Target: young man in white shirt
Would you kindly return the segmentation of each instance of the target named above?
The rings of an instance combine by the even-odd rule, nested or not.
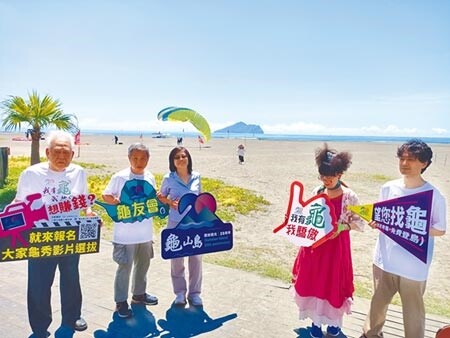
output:
[[[446,231],[446,200],[439,191],[421,176],[432,162],[432,150],[427,144],[420,140],[414,139],[405,143],[398,148],[397,155],[399,162],[399,168],[402,178],[388,182],[381,188],[380,200],[386,200],[432,190],[433,192],[429,232],[427,259],[426,263],[420,260],[386,235],[380,232],[375,249],[373,271],[374,285],[375,289],[372,298],[369,312],[367,316],[363,331],[363,336],[368,338],[383,337],[382,330],[386,317],[388,306],[396,292],[401,296],[404,325],[404,338],[423,338],[425,329],[425,310],[423,298],[430,265],[432,260],[434,244],[434,237],[444,235]],[[376,222],[370,222],[371,227],[376,227]]]

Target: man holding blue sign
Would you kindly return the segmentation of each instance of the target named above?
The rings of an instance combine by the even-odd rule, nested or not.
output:
[[[99,203],[106,208],[109,214],[114,219],[113,250],[113,259],[118,264],[114,284],[114,297],[119,317],[126,318],[132,316],[132,311],[128,303],[128,295],[130,275],[134,264],[134,269],[132,285],[132,302],[153,305],[158,304],[158,298],[146,293],[147,281],[147,274],[151,259],[154,255],[153,248],[153,230],[152,215],[157,213],[159,209],[155,189],[156,185],[154,176],[146,169],[150,156],[149,150],[144,144],[134,143],[128,149],[128,158],[131,166],[113,175],[102,196],[105,202],[114,206],[112,212],[109,207]]]
[[[396,292],[401,296],[404,324],[404,336],[408,338],[423,338],[425,329],[425,310],[423,296],[425,290],[427,277],[432,259],[435,236],[441,236],[445,234],[447,225],[446,216],[446,201],[440,192],[423,178],[422,174],[432,162],[432,150],[427,144],[420,140],[414,139],[405,143],[398,148],[399,168],[403,178],[388,182],[381,187],[380,200],[384,201],[425,192],[432,191],[431,210],[418,210],[418,208],[411,208],[404,210],[397,208],[391,211],[389,218],[381,217],[370,223],[371,227],[384,229],[389,226],[389,233],[402,233],[403,229],[408,236],[401,236],[395,241],[381,230],[375,249],[373,271],[374,283],[374,291],[369,312],[366,319],[363,336],[368,338],[383,337],[382,330],[386,317],[388,306]],[[421,236],[423,231],[428,238],[427,257],[423,262],[398,243],[409,240],[405,237]],[[431,224],[424,224],[420,220],[428,218]],[[388,218],[388,222],[383,221]]]

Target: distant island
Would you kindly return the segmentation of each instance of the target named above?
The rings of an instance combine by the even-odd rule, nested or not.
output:
[[[224,128],[214,131],[217,133],[237,133],[258,134],[264,134],[264,132],[260,126],[258,125],[251,124],[247,124],[243,122],[239,122]]]

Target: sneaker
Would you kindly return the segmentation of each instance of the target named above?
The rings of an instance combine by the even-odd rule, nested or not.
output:
[[[201,297],[197,294],[193,295],[188,296],[188,300],[191,305],[194,306],[202,306],[203,304]]]
[[[175,305],[182,305],[182,306],[186,305],[186,300],[185,295],[181,294],[177,294],[175,299],[174,302]]]
[[[139,303],[147,305],[157,305],[158,303],[158,298],[155,296],[146,293],[142,295],[134,295],[132,298],[132,303]]]
[[[310,336],[313,338],[321,338],[323,337],[323,333],[320,326],[316,326],[313,322],[311,328],[310,332]]]
[[[127,302],[128,301],[123,301],[125,302],[120,302],[116,304],[116,311],[118,312],[118,316],[122,318],[127,318],[132,316],[132,311]]]
[[[336,326],[328,326],[327,329],[327,334],[331,336],[335,336],[333,337],[339,336],[341,331],[340,327]]]
[[[79,331],[83,331],[87,329],[88,327],[87,323],[84,319],[80,317],[75,323],[74,326],[74,330]]]

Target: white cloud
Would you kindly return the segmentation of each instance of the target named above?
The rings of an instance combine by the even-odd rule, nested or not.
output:
[[[262,128],[266,134],[289,134],[293,135],[297,134],[304,135],[327,135],[366,136],[413,136],[422,137],[426,136],[430,137],[437,136],[442,136],[450,137],[450,132],[443,128],[432,128],[429,130],[422,130],[416,127],[410,128],[405,128],[392,124],[386,126],[378,125],[374,125],[358,127],[335,127],[312,123],[299,122],[288,124],[263,125]]]
[[[265,133],[272,134],[320,134],[329,132],[328,128],[324,125],[313,123],[307,123],[300,121],[295,123],[287,124],[262,125],[262,128]]]
[[[440,135],[445,134],[450,132],[446,129],[442,128],[432,128],[432,131],[437,134]]]
[[[375,126],[371,125],[373,126],[366,127],[362,127],[361,129],[365,134],[376,135],[400,136],[418,135],[419,131],[417,128],[401,128],[395,125],[389,125],[385,127]]]
[[[265,133],[270,134],[295,134],[318,135],[379,135],[393,136],[408,135],[417,135],[420,131],[416,128],[401,128],[395,125],[379,126],[372,125],[372,126],[356,128],[352,127],[335,127],[312,123],[299,122],[288,124],[262,125],[262,127]]]

